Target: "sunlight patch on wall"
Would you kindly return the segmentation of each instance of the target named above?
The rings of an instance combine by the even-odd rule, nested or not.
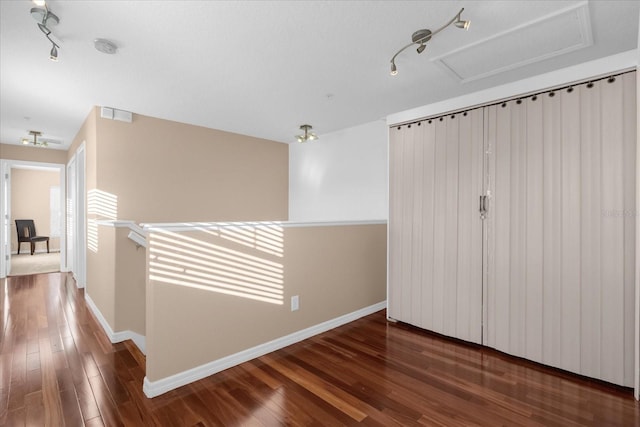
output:
[[[117,196],[97,189],[91,189],[87,195],[87,248],[96,254],[98,250],[98,225],[97,221],[102,220],[117,220]]]
[[[280,245],[269,242],[268,236],[272,235],[278,238],[278,233],[271,231],[258,233],[254,228],[263,228],[259,226],[242,226],[241,232],[221,233],[222,228],[201,228],[209,240],[220,240],[219,244],[194,238],[184,234],[164,230],[151,232],[149,238],[149,276],[151,280],[255,300],[268,303],[282,305],[284,292],[284,274],[283,265],[277,258],[273,260],[247,253],[241,246],[246,246],[263,251],[267,251],[274,257],[283,257],[282,229],[280,232]],[[235,244],[239,245],[237,249],[231,248]],[[229,239],[232,243],[222,241]]]
[[[258,225],[250,223],[216,223],[216,226],[208,228],[199,229],[213,235],[229,240],[244,246],[250,247],[282,258],[284,250],[284,240],[282,227],[276,223],[265,222]]]

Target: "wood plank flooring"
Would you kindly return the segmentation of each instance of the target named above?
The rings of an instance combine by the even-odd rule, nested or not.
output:
[[[388,323],[381,312],[204,379],[153,399],[147,399],[141,391],[145,371],[145,358],[130,341],[112,346],[85,305],[83,292],[67,274],[56,273],[11,278],[0,282],[0,425],[103,426],[254,426],[328,426],[351,425],[386,426],[499,426],[629,426],[640,425],[640,406],[634,401],[630,391],[552,370],[487,349],[455,342],[403,325]]]

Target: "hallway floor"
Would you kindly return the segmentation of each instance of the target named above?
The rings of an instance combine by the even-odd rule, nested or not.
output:
[[[640,426],[640,407],[629,390],[590,381],[507,356],[495,351],[451,341],[407,326],[388,323],[380,312],[152,399],[143,396],[142,384],[145,373],[145,358],[131,342],[111,344],[87,308],[83,293],[68,274],[55,273],[7,278],[0,280],[0,425],[103,426],[133,425],[192,426],[358,425],[384,426],[435,425],[450,426],[487,425],[568,426],[572,425],[611,426]]]

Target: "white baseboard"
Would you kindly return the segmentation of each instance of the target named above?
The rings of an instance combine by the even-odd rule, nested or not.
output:
[[[145,336],[143,336],[130,330],[115,332],[113,330],[96,305],[92,300],[88,294],[85,294],[85,299],[88,306],[98,321],[111,343],[118,343],[130,339],[133,341],[143,354],[147,354],[145,350],[146,344]]]
[[[358,319],[386,308],[386,300],[378,303],[290,334],[228,356],[170,376],[156,381],[150,381],[145,375],[143,386],[143,391],[147,397],[152,398],[184,385],[197,381],[229,368],[277,350]]]
[[[81,289],[85,288],[85,284],[80,282],[78,279],[76,274],[74,273],[76,272],[71,271],[73,279],[75,280],[77,287],[77,288]],[[85,297],[88,298],[88,295],[85,294]]]

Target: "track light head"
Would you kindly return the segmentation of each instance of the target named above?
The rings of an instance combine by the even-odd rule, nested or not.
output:
[[[426,49],[426,45],[423,43],[421,43],[417,49],[418,50],[416,50],[418,54],[420,54]]]
[[[468,30],[470,26],[471,22],[472,21],[466,20],[460,20],[460,18],[458,18],[458,20],[453,24],[457,27],[461,29]]]
[[[57,47],[54,43],[50,52],[50,60],[56,62],[58,61],[58,54]]]
[[[454,24],[457,27],[461,29],[468,30],[470,26],[471,22],[468,20],[463,20],[461,19],[461,15],[464,10],[464,8],[460,10],[460,11],[457,15]]]

